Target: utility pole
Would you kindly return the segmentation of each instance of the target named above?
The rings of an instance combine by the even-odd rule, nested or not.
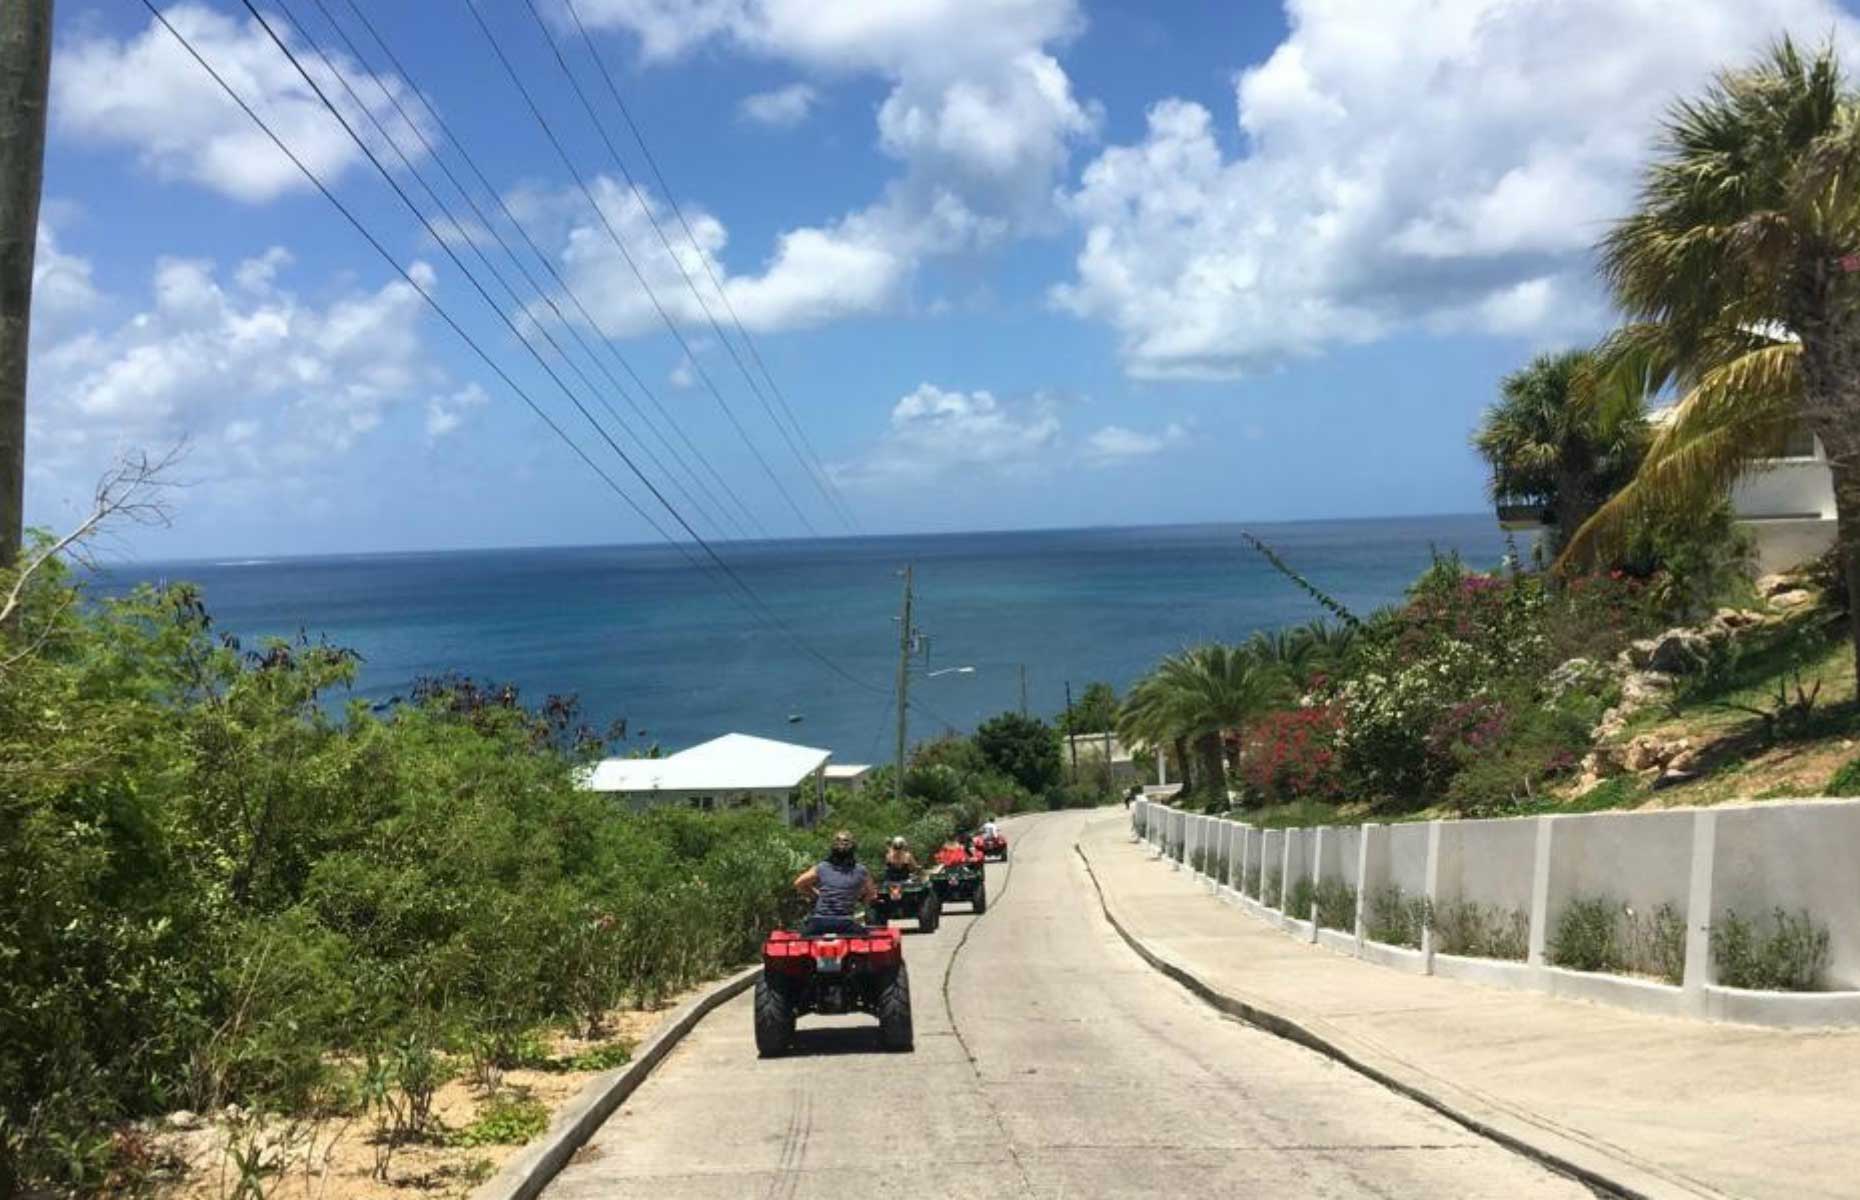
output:
[[[1026,664],[1019,664],[1020,714],[1025,718],[1028,714],[1027,679]]]
[[[894,800],[901,801],[904,776],[907,736],[908,686],[910,659],[913,638],[912,619],[912,568],[908,563],[903,572],[903,588],[899,626],[899,656],[896,705],[897,711],[897,724],[895,754]]]
[[[1070,749],[1071,765],[1073,781],[1076,782],[1078,773],[1077,744],[1072,727],[1072,696],[1069,680],[1066,680],[1065,688],[1067,743]]]
[[[0,0],[0,568],[10,567],[19,557],[23,536],[23,500],[25,465],[25,410],[30,304],[42,179],[52,35],[53,0]]]

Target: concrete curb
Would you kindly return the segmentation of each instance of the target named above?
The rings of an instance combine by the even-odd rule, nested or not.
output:
[[[763,970],[758,964],[733,975],[682,1007],[638,1048],[632,1062],[591,1079],[581,1092],[554,1113],[550,1126],[540,1139],[527,1145],[494,1176],[471,1192],[471,1200],[534,1200],[610,1116],[644,1082],[675,1045],[714,1009],[750,988]]]
[[[1676,1178],[1649,1165],[1624,1162],[1608,1152],[1572,1137],[1536,1126],[1519,1115],[1481,1104],[1478,1098],[1463,1094],[1454,1103],[1442,1098],[1443,1082],[1378,1053],[1372,1046],[1344,1046],[1339,1039],[1323,1036],[1294,1020],[1223,992],[1130,931],[1117,914],[1081,842],[1073,845],[1096,892],[1106,921],[1141,959],[1215,1009],[1282,1038],[1301,1044],[1423,1105],[1462,1126],[1581,1183],[1600,1195],[1635,1200],[1670,1194],[1681,1188],[1687,1195],[1716,1197],[1726,1195],[1695,1180]]]

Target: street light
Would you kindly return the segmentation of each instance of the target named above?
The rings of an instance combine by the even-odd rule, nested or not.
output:
[[[975,667],[966,665],[957,667],[944,668],[926,673],[925,678],[933,678],[950,673],[971,674],[975,673]]]

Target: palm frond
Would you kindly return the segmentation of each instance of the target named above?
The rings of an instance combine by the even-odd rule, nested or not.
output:
[[[1663,510],[1710,503],[1776,448],[1800,416],[1799,344],[1773,341],[1709,370],[1676,406],[1673,416],[1655,437],[1636,475],[1571,536],[1554,568],[1565,573],[1619,553],[1639,522]]]

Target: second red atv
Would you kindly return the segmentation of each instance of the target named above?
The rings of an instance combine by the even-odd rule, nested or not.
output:
[[[983,854],[984,859],[995,861],[1006,861],[1008,857],[1008,843],[1005,834],[997,833],[990,835],[978,832],[973,839],[972,845]]]
[[[754,1002],[754,1036],[761,1057],[783,1055],[792,1045],[798,1015],[866,1012],[878,1018],[880,1043],[886,1050],[909,1051],[914,1045],[908,972],[904,962],[901,932],[885,927],[874,927],[858,933],[808,936],[786,930],[773,931],[763,945],[763,974],[756,984]]]

